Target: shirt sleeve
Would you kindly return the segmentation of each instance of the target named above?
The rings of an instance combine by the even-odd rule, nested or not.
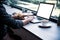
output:
[[[1,8],[0,11],[0,20],[1,24],[5,25],[3,24],[5,24],[9,27],[16,28],[16,29],[22,27],[23,25],[23,23],[20,19],[19,21],[14,19],[15,18],[13,18],[6,12],[4,8]]]

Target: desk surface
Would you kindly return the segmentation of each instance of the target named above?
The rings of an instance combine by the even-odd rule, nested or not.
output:
[[[40,23],[35,24],[29,23],[28,25],[24,26],[25,29],[31,32],[40,38],[42,38],[44,40],[60,40],[60,27],[58,27],[55,23],[51,22],[48,23],[51,25],[51,28],[39,28],[38,25],[42,24]]]
[[[13,14],[11,13],[18,12],[22,13],[22,11],[18,9],[14,8],[13,8],[10,6],[3,4],[3,5],[5,8],[7,13],[11,15]]]
[[[32,33],[40,38],[42,38],[44,40],[60,40],[60,27],[58,27],[55,23],[51,22],[48,23],[51,24],[51,28],[40,28],[37,26],[41,24],[42,23],[35,24],[29,23],[28,25],[24,26],[24,28]],[[7,13],[12,14],[14,12],[22,12],[20,10],[13,8],[9,7],[11,6],[4,5],[6,8]],[[9,9],[9,10],[8,11],[8,9]]]

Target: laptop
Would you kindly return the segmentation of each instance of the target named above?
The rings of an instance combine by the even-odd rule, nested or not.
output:
[[[37,14],[31,22],[34,23],[40,23],[41,21],[39,20],[45,19],[49,20],[50,17],[53,11],[54,5],[53,3],[46,3],[40,2],[40,3],[37,10]]]

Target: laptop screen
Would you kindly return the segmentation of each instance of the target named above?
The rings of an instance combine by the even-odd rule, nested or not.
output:
[[[53,4],[45,3],[40,3],[39,8],[38,6],[37,16],[43,17],[44,18],[49,19],[54,7],[54,5]]]

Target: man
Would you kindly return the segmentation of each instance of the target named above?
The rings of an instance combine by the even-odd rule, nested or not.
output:
[[[10,30],[8,30],[8,29],[10,29],[10,28],[15,28],[15,29],[18,29],[21,28],[23,25],[25,25],[30,22],[33,18],[32,16],[30,16],[27,19],[24,19],[24,20],[15,20],[13,15],[13,17],[9,15],[6,11],[3,5],[3,3],[5,0],[0,0],[0,40],[2,40],[3,38],[6,35],[7,29],[9,32]],[[24,15],[23,15],[24,16]],[[15,17],[16,17],[16,16]],[[20,17],[21,18],[21,17]],[[24,17],[23,18],[24,18]]]

